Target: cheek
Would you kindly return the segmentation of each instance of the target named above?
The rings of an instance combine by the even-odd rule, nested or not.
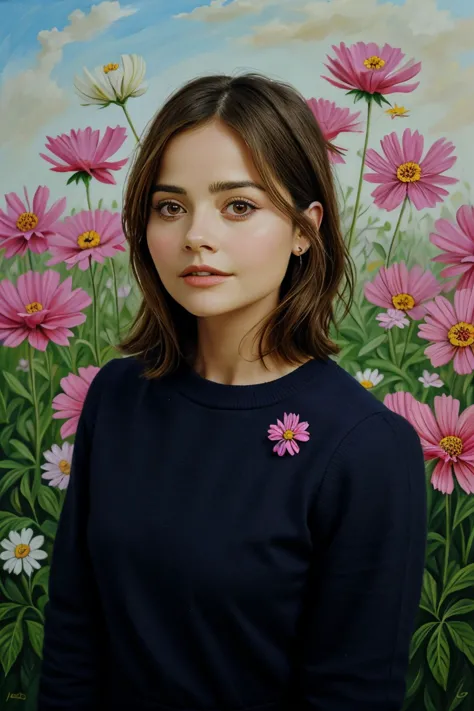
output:
[[[276,272],[286,269],[292,246],[292,228],[279,219],[261,224],[250,225],[245,235],[235,250],[238,259],[245,262],[253,271]]]
[[[149,225],[147,229],[146,237],[149,250],[156,267],[158,271],[166,270],[170,266],[175,263],[177,254],[179,250],[179,241],[173,231],[161,226],[158,230],[155,225]]]

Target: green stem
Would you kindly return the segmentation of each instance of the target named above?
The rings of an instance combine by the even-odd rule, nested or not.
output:
[[[34,477],[38,480],[33,483],[33,489],[35,489],[35,483],[38,484],[41,482],[41,470],[40,466],[41,448],[41,442],[42,438],[41,433],[41,426],[39,410],[39,406],[34,365],[34,353],[33,348],[29,342],[28,345],[29,372],[31,392],[33,400],[34,415],[35,421],[35,464]],[[36,520],[36,514],[33,508],[33,513]]]
[[[34,271],[34,267],[33,262],[32,255],[30,250],[27,250],[29,266],[31,271]]]
[[[393,247],[395,243],[396,238],[398,234],[402,218],[408,203],[408,196],[406,196],[403,202],[402,207],[400,211],[398,219],[392,238],[387,256],[386,267],[389,267],[390,259]]]
[[[348,244],[348,249],[350,252],[354,232],[357,220],[363,182],[363,176],[365,168],[365,159],[368,145],[370,125],[372,106],[372,101],[371,97],[368,101],[368,104],[366,130],[361,162],[358,187],[357,191],[353,217],[349,233]]]
[[[116,319],[117,333],[118,343],[120,340],[120,316],[118,296],[117,287],[117,281],[115,267],[113,259],[111,259],[110,262],[112,273],[113,285],[114,295],[115,315]]]
[[[94,344],[96,359],[96,363],[99,368],[100,366],[99,330],[98,315],[98,306],[96,289],[93,266],[92,265],[92,258],[93,257],[89,256],[89,266],[93,296],[93,322]]]
[[[413,329],[414,324],[414,320],[410,320],[410,324],[407,330],[407,333],[402,354],[400,360],[399,366],[401,367],[402,364],[405,357],[407,346],[410,339],[411,333]]]
[[[125,104],[120,104],[123,110],[128,122],[131,129],[137,142],[137,144],[140,140],[138,135],[134,127],[127,109]]]
[[[391,359],[394,364],[394,365],[398,365],[397,360],[395,345],[394,343],[393,328],[388,330],[388,336],[389,350]]]
[[[92,211],[92,207],[90,195],[90,179],[89,179],[84,180],[84,181],[86,192],[86,196],[88,208],[91,212]]]
[[[445,495],[446,526],[445,552],[444,559],[443,584],[443,588],[446,588],[449,559],[450,540],[451,534],[451,517],[450,513],[451,505],[451,495]]]

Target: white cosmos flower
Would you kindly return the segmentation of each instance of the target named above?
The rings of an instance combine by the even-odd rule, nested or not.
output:
[[[112,103],[123,105],[131,97],[137,97],[143,95],[147,89],[147,85],[143,82],[146,70],[146,63],[141,56],[134,54],[122,54],[121,59],[121,65],[117,63],[111,63],[97,67],[91,72],[84,67],[84,77],[75,76],[74,81],[75,90],[84,103],[81,105],[98,105],[104,107]]]
[[[49,481],[49,486],[56,487],[60,489],[66,489],[69,483],[74,445],[66,442],[60,447],[56,444],[53,444],[51,450],[44,452],[43,455],[48,463],[40,467],[46,472],[42,474],[42,478]]]
[[[434,373],[430,374],[428,370],[425,369],[422,376],[418,377],[418,380],[423,383],[424,388],[434,387],[438,388],[443,387],[444,383],[439,377],[438,373]]]
[[[33,532],[31,528],[25,528],[19,533],[15,531],[10,531],[9,535],[9,539],[4,539],[0,544],[5,550],[0,553],[0,558],[6,561],[3,567],[7,572],[19,575],[23,570],[29,577],[33,571],[33,568],[39,569],[41,567],[38,561],[47,558],[47,553],[40,549],[44,541],[44,536],[40,535],[33,538]]]
[[[379,373],[378,369],[374,369],[367,368],[363,372],[359,371],[356,373],[355,377],[361,385],[362,385],[367,389],[373,388],[377,385],[384,379],[384,375]]]

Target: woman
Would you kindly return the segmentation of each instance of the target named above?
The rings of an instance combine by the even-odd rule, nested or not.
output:
[[[131,265],[144,299],[121,351],[127,358],[116,358],[102,368],[90,387],[77,432],[70,484],[57,535],[51,573],[39,710],[59,709],[156,709],[162,711],[396,711],[403,702],[409,647],[421,590],[426,532],[424,463],[418,435],[407,421],[388,409],[330,358],[339,351],[329,334],[344,276],[352,294],[352,273],[340,229],[327,145],[303,97],[287,85],[254,74],[235,77],[211,76],[190,81],[169,99],[152,122],[136,156],[124,199],[124,227],[130,246]]]

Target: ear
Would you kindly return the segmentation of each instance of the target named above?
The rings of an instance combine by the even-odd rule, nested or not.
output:
[[[323,217],[323,208],[321,203],[317,201],[313,201],[303,213],[313,222],[315,228],[319,230]],[[305,253],[310,248],[310,241],[298,231],[294,235],[292,252],[298,256],[299,256]]]

